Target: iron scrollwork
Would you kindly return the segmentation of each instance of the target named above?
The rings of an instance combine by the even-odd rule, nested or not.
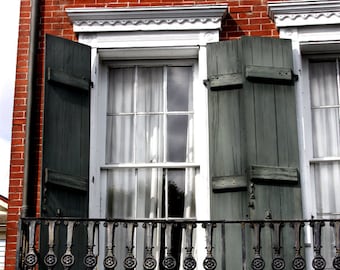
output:
[[[137,227],[137,224],[135,223],[129,223],[126,225],[127,229],[127,255],[125,259],[124,260],[124,265],[125,269],[130,270],[134,269],[137,265],[137,261],[133,254],[133,250],[134,246],[133,245],[134,239],[135,227]]]
[[[326,261],[325,260],[321,254],[321,247],[322,249],[321,242],[321,230],[324,225],[324,222],[319,221],[311,222],[311,226],[313,227],[313,237],[314,247],[315,257],[313,258],[312,265],[315,270],[321,270],[325,269],[326,265]]]
[[[213,247],[212,243],[213,229],[216,225],[211,223],[202,224],[206,231],[206,247],[207,253],[206,257],[203,262],[203,266],[205,270],[213,270],[217,267],[217,263],[215,259],[212,254]]]
[[[29,248],[28,252],[25,257],[24,261],[25,265],[31,268],[32,268],[37,264],[38,260],[37,256],[35,252],[35,248],[34,246],[35,240],[36,222],[35,220],[29,222],[29,234],[28,238],[29,244]]]
[[[253,246],[254,252],[255,252],[254,257],[251,263],[251,266],[252,270],[263,270],[265,266],[265,262],[262,257],[261,254],[261,229],[263,226],[264,225],[260,223],[256,223],[251,225],[254,231],[253,230],[254,242],[254,248]]]
[[[73,264],[74,264],[75,260],[74,256],[71,249],[72,248],[73,234],[75,223],[75,221],[68,221],[70,222],[65,222],[65,225],[67,225],[67,237],[66,250],[62,257],[61,258],[61,262],[65,270],[68,269],[70,269]]]
[[[114,243],[115,227],[119,226],[118,225],[117,223],[113,222],[107,222],[109,223],[104,223],[104,226],[106,226],[106,252],[105,257],[103,262],[105,269],[113,269],[115,268],[117,264],[117,260],[115,256],[114,255]]]
[[[340,221],[335,221],[337,222],[332,222],[331,225],[332,226],[334,227],[335,245],[336,253],[332,263],[335,270],[340,270]]]
[[[163,267],[167,270],[171,270],[175,268],[177,264],[176,261],[176,260],[172,255],[172,244],[171,239],[172,231],[174,224],[170,223],[167,223],[165,228],[166,242],[166,253],[165,257],[162,262]]]
[[[274,253],[274,257],[272,261],[272,269],[275,270],[283,270],[285,267],[285,262],[283,258],[282,258],[280,254],[281,246],[281,241],[280,243],[281,237],[281,230],[282,224],[280,223],[272,223],[271,226],[273,230],[273,236],[274,242],[273,247]]]
[[[93,251],[94,247],[94,237],[96,221],[89,221],[87,225],[88,243],[88,251],[84,258],[84,264],[87,268],[92,269],[97,265],[97,257],[95,256]]]
[[[301,256],[301,233],[301,229],[304,224],[300,222],[296,222],[290,225],[294,228],[295,242],[295,247],[294,245],[295,251],[295,256],[292,263],[292,266],[294,270],[301,270],[305,269],[306,265],[305,259]]]
[[[57,257],[55,254],[53,249],[54,245],[54,237],[55,227],[56,221],[49,221],[47,222],[48,226],[48,232],[49,238],[48,245],[49,249],[48,252],[44,258],[44,262],[48,269],[52,269],[57,263]]]
[[[145,250],[146,250],[145,255],[144,263],[143,265],[145,270],[151,270],[155,269],[157,265],[157,261],[155,259],[152,254],[153,244],[153,236],[155,225],[156,224],[151,223],[147,223],[143,225],[146,230],[146,238],[147,240]]]
[[[183,268],[186,270],[193,270],[195,269],[197,264],[196,261],[192,255],[193,246],[192,244],[193,230],[196,225],[192,223],[188,223],[185,228],[186,238],[186,248],[185,246],[186,252],[186,256],[183,263]]]

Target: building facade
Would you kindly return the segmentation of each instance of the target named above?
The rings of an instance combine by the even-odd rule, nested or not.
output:
[[[340,203],[336,192],[340,187],[339,81],[340,0],[269,1],[259,0],[185,1],[23,0],[21,4],[13,123],[5,269],[37,268],[110,269],[116,267],[130,269],[216,269],[282,269],[291,265],[293,269],[340,269]]]

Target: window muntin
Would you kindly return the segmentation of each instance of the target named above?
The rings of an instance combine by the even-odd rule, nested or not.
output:
[[[311,174],[314,179],[316,194],[316,212],[319,217],[330,218],[340,214],[340,202],[335,192],[340,188],[340,182],[337,180],[340,179],[340,101],[339,97],[340,89],[339,78],[340,74],[339,70],[339,58],[334,57],[327,59],[310,59],[309,64],[310,91],[312,126],[313,157],[311,163]]]
[[[193,121],[192,98],[193,66],[166,66],[151,66],[150,67],[138,66],[123,68],[110,68],[110,78],[108,98],[106,148],[106,164],[130,163],[188,162],[192,162],[193,141],[192,136]]]
[[[313,137],[313,158],[336,157],[340,157],[340,106],[339,93],[340,89],[339,84],[339,61],[337,57],[336,59],[324,60],[314,60],[309,62],[311,100],[312,121]]]

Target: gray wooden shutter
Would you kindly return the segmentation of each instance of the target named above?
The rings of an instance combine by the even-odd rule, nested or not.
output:
[[[207,48],[208,59],[208,79],[205,83],[209,89],[209,105],[210,169],[212,180],[212,219],[262,219],[266,218],[281,219],[301,218],[301,203],[300,186],[298,170],[298,147],[294,83],[291,41],[273,38],[253,37],[243,37],[239,40],[227,41],[209,44]],[[243,260],[240,247],[238,252],[224,259],[221,252],[222,260],[228,261],[228,265],[235,264],[229,269],[241,269],[239,263]],[[241,234],[239,229],[226,231],[228,239],[232,243],[240,242]],[[223,242],[221,250],[228,248]]]
[[[90,47],[75,42],[48,35],[46,37],[45,72],[44,115],[42,164],[41,217],[73,217],[88,218],[88,190],[89,168],[90,104],[90,77],[91,73],[90,64]],[[75,251],[79,261],[79,256],[84,256],[86,249],[86,237],[79,232],[75,236]],[[66,236],[65,230],[61,229],[56,232],[56,248],[59,258],[65,250]],[[47,232],[43,226],[41,237],[41,252],[43,257],[47,244]]]

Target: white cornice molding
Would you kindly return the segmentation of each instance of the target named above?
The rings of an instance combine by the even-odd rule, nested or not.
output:
[[[282,27],[305,26],[317,25],[334,24],[340,24],[340,0],[293,0],[295,1],[287,0],[289,1],[272,2],[268,2],[268,11],[269,15],[275,22],[278,28]]]
[[[227,5],[201,5],[199,6],[185,6],[165,7],[121,8],[72,8],[66,9],[68,16],[73,24],[73,28],[75,32],[94,32],[117,31],[149,31],[172,30],[190,30],[213,29],[220,29],[221,25],[221,21],[227,9]]]

